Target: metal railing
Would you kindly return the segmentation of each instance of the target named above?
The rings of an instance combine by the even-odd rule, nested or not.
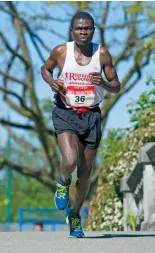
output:
[[[41,221],[45,226],[49,226],[51,227],[51,231],[56,231],[58,227],[62,227],[64,231],[64,225],[66,228],[66,216],[69,211],[69,208],[64,210],[59,210],[55,208],[19,208],[18,211],[18,228],[21,233],[23,230],[24,225],[26,226],[30,226],[34,225],[37,221]],[[89,212],[88,208],[81,208],[80,213],[81,217],[81,221],[82,225],[84,225],[88,217],[88,212]]]
[[[139,153],[139,158],[136,165],[132,170],[130,174],[125,176],[121,178],[120,186],[120,190],[123,195],[123,204],[124,226],[124,231],[130,230],[130,226],[127,224],[127,220],[129,213],[136,217],[136,230],[149,231],[155,231],[155,168],[155,142],[151,143],[147,143],[142,147],[140,148]]]

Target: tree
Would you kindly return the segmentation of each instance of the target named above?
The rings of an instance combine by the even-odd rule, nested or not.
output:
[[[18,218],[18,208],[51,208],[55,206],[54,202],[53,195],[49,189],[41,183],[36,181],[35,179],[26,177],[18,173],[14,172],[13,173],[12,179],[11,202],[11,212],[12,222],[17,222]],[[6,209],[6,203],[7,205],[5,190],[6,192],[6,183],[7,183],[5,178],[4,176],[3,182],[1,179],[0,186],[0,222],[3,223],[6,221],[6,217],[5,213]]]
[[[59,156],[57,152],[55,137],[52,126],[47,119],[50,113],[51,102],[46,99],[43,107],[36,91],[37,77],[36,73],[40,72],[40,67],[45,59],[45,55],[51,51],[50,43],[44,37],[45,32],[54,36],[59,36],[63,41],[70,38],[69,31],[66,36],[52,27],[56,26],[54,22],[61,23],[62,26],[70,20],[72,13],[81,8],[85,8],[92,13],[96,21],[96,25],[98,33],[98,40],[101,45],[105,45],[111,51],[116,50],[113,54],[113,61],[116,68],[120,68],[130,61],[131,64],[121,80],[122,88],[120,92],[116,95],[112,95],[106,92],[104,102],[102,108],[102,123],[103,131],[107,121],[109,113],[122,96],[131,90],[142,76],[142,69],[149,63],[151,54],[153,50],[155,33],[154,24],[148,26],[155,16],[152,10],[153,3],[146,4],[142,2],[130,3],[119,3],[120,7],[118,7],[118,3],[106,2],[89,2],[83,5],[82,2],[54,3],[50,2],[42,3],[39,12],[32,12],[31,8],[34,3],[28,3],[28,7],[24,7],[22,2],[2,2],[0,5],[0,11],[10,30],[9,34],[6,29],[0,30],[1,44],[1,66],[0,70],[1,80],[0,90],[3,97],[3,103],[18,115],[18,120],[12,119],[8,121],[5,117],[1,117],[0,122],[6,129],[14,128],[13,137],[20,151],[24,144],[29,155],[39,157],[42,161],[39,166],[36,161],[33,166],[24,159],[17,153],[14,154],[14,160],[2,154],[0,156],[1,169],[9,168],[17,171],[24,175],[35,178],[39,181],[46,185],[54,192],[55,186],[56,169],[59,167]],[[51,14],[55,5],[59,5],[64,11],[64,18],[55,16]],[[114,9],[119,14],[114,16],[118,18],[115,23],[110,19]],[[98,171],[92,179],[95,183],[99,173],[99,169]],[[20,136],[20,130],[23,130],[24,138]],[[145,25],[148,28],[142,30]],[[48,27],[51,23],[51,28]]]
[[[133,100],[133,99],[129,102],[127,106],[128,106],[128,111],[131,115],[130,121],[135,123],[134,128],[134,129],[138,129],[145,124],[146,124],[147,119],[144,120],[144,116],[148,110],[150,107],[150,109],[154,107],[155,105],[155,90],[154,86],[153,85],[155,85],[155,79],[151,76],[149,76],[146,83],[148,85],[152,85],[154,87],[152,87],[151,87],[150,91],[146,91],[144,92],[140,95],[138,100]]]

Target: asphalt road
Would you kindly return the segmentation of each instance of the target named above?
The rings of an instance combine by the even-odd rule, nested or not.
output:
[[[155,233],[126,233],[122,232],[118,233],[113,233],[109,232],[104,234],[101,232],[86,232],[86,239],[68,239],[68,234],[65,230],[65,232],[14,232],[0,232],[0,253],[81,253],[99,253],[97,252],[106,253],[155,253]]]

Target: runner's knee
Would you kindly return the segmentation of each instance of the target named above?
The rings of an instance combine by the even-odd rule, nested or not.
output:
[[[74,169],[77,165],[77,157],[76,157],[72,155],[68,155],[67,157],[63,158],[63,166],[66,171],[70,170],[68,171],[70,171]]]
[[[79,170],[78,168],[77,176],[79,180],[81,180],[85,181],[85,182],[89,180],[90,176],[90,171],[88,170],[81,169]]]
[[[80,187],[81,189],[81,186],[84,191],[84,189],[87,190],[89,188],[90,184],[90,177],[88,176],[89,177],[78,178],[75,185],[76,185],[76,188]]]

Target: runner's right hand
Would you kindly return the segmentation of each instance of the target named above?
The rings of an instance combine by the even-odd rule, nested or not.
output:
[[[66,89],[65,84],[64,86],[64,81],[60,80],[54,80],[52,86],[51,84],[52,91],[56,92],[60,92],[65,93]]]

